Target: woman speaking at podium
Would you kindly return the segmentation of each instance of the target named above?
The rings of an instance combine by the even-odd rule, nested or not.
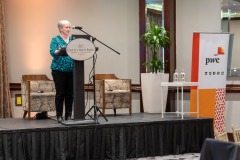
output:
[[[65,101],[65,120],[71,120],[73,101],[73,59],[66,54],[66,48],[67,44],[71,41],[70,33],[71,27],[71,23],[66,20],[62,20],[58,22],[58,27],[60,34],[52,38],[50,46],[50,53],[53,58],[52,61],[51,65],[53,80],[55,84],[56,92],[55,102],[56,108],[56,112],[57,120],[60,124],[63,120],[63,104]]]

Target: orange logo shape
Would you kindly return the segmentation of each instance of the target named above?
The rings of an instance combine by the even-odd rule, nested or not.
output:
[[[224,54],[224,49],[222,47],[218,47],[218,54]]]
[[[224,55],[224,49],[222,47],[218,47],[218,49],[217,54],[214,54],[214,56],[220,55]]]

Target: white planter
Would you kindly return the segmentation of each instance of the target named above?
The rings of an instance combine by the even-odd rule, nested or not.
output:
[[[144,112],[151,113],[162,113],[162,107],[161,109],[162,101],[161,103],[162,98],[161,91],[161,82],[168,82],[169,80],[169,74],[167,73],[160,73],[156,74],[150,73],[141,73],[141,78],[142,96]],[[163,90],[163,108],[165,112],[168,92],[168,87],[164,87]]]

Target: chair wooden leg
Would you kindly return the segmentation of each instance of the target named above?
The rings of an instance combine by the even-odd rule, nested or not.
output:
[[[130,106],[129,111],[130,117],[132,114],[132,108]]]
[[[114,116],[116,116],[116,108],[112,109],[114,110]]]
[[[24,111],[23,116],[23,118],[25,118],[28,112],[26,111]]]
[[[103,114],[105,117],[105,108],[102,108]]]
[[[28,115],[28,119],[30,119],[31,113],[29,110]]]
[[[31,115],[30,109],[31,105],[30,92],[30,81],[28,81],[28,92],[27,90],[28,96],[28,119],[30,119],[30,113]]]

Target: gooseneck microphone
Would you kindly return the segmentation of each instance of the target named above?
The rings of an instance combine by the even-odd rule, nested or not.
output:
[[[79,26],[72,26],[72,30],[73,29],[81,30],[83,28]]]

